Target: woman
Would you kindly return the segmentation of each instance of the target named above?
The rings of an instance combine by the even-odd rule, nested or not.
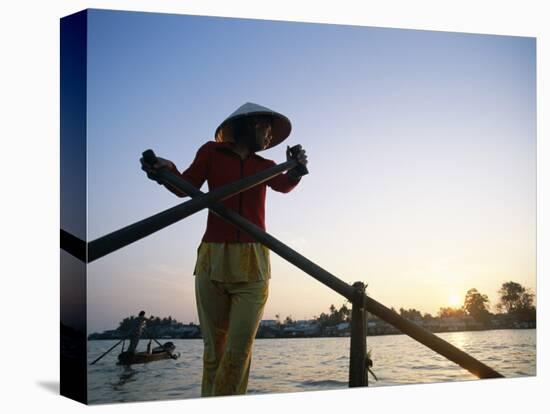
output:
[[[196,300],[201,330],[204,342],[203,372],[201,396],[246,394],[250,368],[253,342],[267,302],[270,273],[269,250],[246,233],[215,215],[209,212],[206,230],[199,247],[194,273]],[[180,174],[173,162],[161,158],[152,168],[142,161],[143,169],[154,177],[155,170],[166,167],[199,189],[206,180],[211,190],[271,167],[276,163],[257,155],[257,152],[270,148],[280,143],[289,136],[291,129],[290,121],[283,115],[254,103],[245,103],[217,127],[214,141],[207,142],[199,149],[194,160],[188,169]],[[283,193],[291,191],[300,181],[300,174],[297,167],[268,181],[222,201],[222,204],[265,230],[265,206],[266,186]],[[295,157],[302,166],[307,164],[306,151],[302,150]],[[164,184],[171,191],[182,198],[187,195],[169,184]],[[291,154],[287,146],[287,160]]]

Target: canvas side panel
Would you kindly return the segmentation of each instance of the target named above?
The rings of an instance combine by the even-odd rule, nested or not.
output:
[[[87,344],[86,269],[85,256],[87,236],[86,139],[87,38],[87,11],[83,11],[61,19],[60,28],[60,187],[60,221],[61,225],[60,278],[60,316],[61,320],[60,341],[60,391],[62,395],[87,404],[87,369],[86,356]]]

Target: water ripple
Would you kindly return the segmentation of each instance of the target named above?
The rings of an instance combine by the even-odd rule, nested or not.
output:
[[[266,339],[255,342],[254,346],[248,393],[257,394],[347,388],[349,372],[349,338],[294,338],[290,339]],[[184,355],[177,360],[160,361],[126,368],[116,365],[116,352],[109,354],[95,365],[88,367],[89,403],[93,404],[120,401],[140,401],[181,398],[199,398],[202,378],[202,360],[203,344],[200,340],[174,340],[177,350]],[[476,379],[469,372],[404,335],[368,337],[368,349],[372,350],[373,368],[380,381],[369,380],[369,385],[374,387],[406,384],[469,380]],[[492,331],[458,332],[438,334],[441,338],[466,351],[508,377],[529,376],[536,375],[536,330],[494,330]],[[88,341],[89,363],[117,341]]]
[[[308,386],[321,387],[335,387],[339,388],[343,387],[347,387],[348,383],[348,382],[339,381],[331,380],[308,380],[300,383],[301,386],[310,387]]]

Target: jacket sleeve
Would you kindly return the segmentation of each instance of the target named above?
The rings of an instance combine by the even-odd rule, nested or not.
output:
[[[207,179],[209,167],[210,149],[210,143],[207,143],[199,148],[193,161],[189,167],[180,174],[175,166],[170,170],[173,172],[198,189],[199,189]],[[177,194],[181,197],[187,196],[187,194],[179,190]]]
[[[301,179],[301,177],[297,178],[293,178],[288,175],[288,173],[284,173],[272,178],[265,183],[274,190],[279,192],[286,193],[290,192],[293,188],[297,186]],[[276,163],[270,160],[269,168],[276,165]]]

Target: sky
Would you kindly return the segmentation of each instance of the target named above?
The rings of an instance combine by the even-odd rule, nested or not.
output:
[[[88,241],[185,201],[145,177],[138,161],[148,147],[185,170],[204,141],[212,140],[216,127],[241,104],[251,101],[283,113],[291,119],[293,130],[286,142],[259,154],[280,163],[285,160],[285,145],[301,144],[307,151],[310,172],[292,192],[283,194],[268,190],[265,216],[268,232],[349,284],[359,280],[368,284],[367,293],[386,306],[414,308],[435,314],[441,306],[455,306],[470,288],[476,288],[496,305],[501,284],[511,280],[536,290],[536,151],[535,38],[210,17],[91,10],[88,25],[88,229]],[[201,212],[88,265],[88,331],[94,332],[115,328],[120,320],[143,309],[148,313],[197,323],[193,271],[197,248],[206,226],[206,211]],[[342,305],[346,300],[272,252],[272,280],[263,319],[285,318],[308,319],[328,310],[330,304]]]

